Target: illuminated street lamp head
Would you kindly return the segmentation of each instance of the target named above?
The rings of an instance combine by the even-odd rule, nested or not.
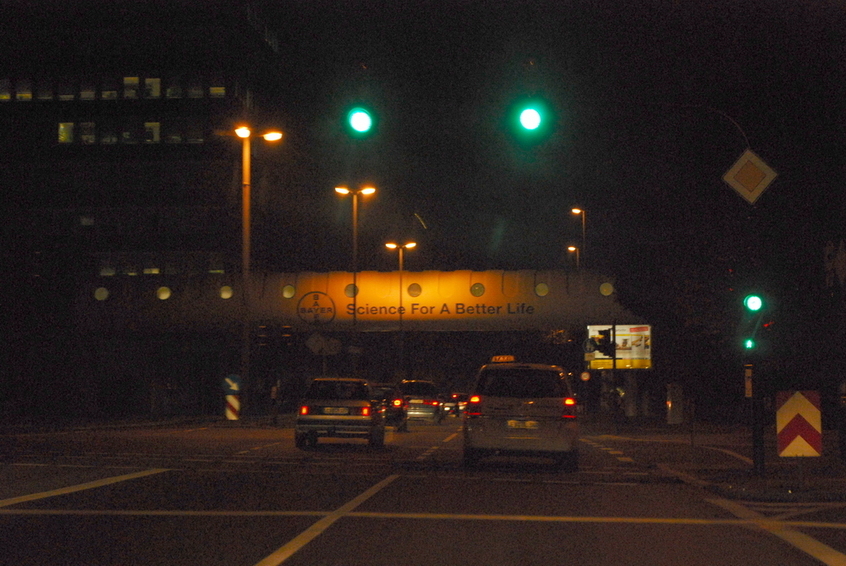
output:
[[[279,131],[270,131],[261,136],[267,141],[278,141],[282,139],[283,133]]]
[[[417,243],[415,242],[408,242],[402,245],[400,245],[394,242],[390,242],[385,244],[386,247],[393,250],[394,249],[402,248],[409,249],[416,247]]]
[[[251,133],[251,131],[248,127],[244,126],[241,126],[237,128],[236,127],[235,132],[237,136],[242,138],[246,138],[250,137]]]
[[[571,246],[573,245],[567,247],[568,251],[573,252],[578,251],[578,248],[575,246]]]
[[[370,195],[376,193],[376,188],[367,184],[366,186],[354,191],[345,186],[338,186],[334,188],[335,192],[342,195],[355,194]]]
[[[571,210],[572,213],[578,215],[578,214],[582,214],[583,210],[579,208],[575,207]]]
[[[269,130],[260,136],[267,141],[278,141],[282,139],[283,135],[282,131],[274,130]],[[252,132],[249,127],[245,126],[241,126],[235,129],[235,134],[239,137],[243,139],[249,138]]]

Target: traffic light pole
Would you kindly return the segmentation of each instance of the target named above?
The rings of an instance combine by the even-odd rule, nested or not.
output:
[[[751,364],[745,364],[745,371],[746,377],[750,380],[752,392],[751,402],[753,473],[758,476],[765,476],[764,423],[764,400],[759,387],[754,377],[754,366]]]

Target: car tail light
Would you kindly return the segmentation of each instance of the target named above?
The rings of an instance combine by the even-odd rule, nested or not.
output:
[[[473,395],[469,397],[469,398],[465,408],[465,415],[472,416],[481,416],[481,404],[482,398],[478,395]]]
[[[299,412],[300,415],[308,415],[310,411],[309,407],[306,405],[304,405],[300,407]]]
[[[403,403],[402,399],[395,399],[392,401],[392,405],[395,407],[400,407],[404,404]]]
[[[575,399],[571,397],[566,397],[563,402],[563,407],[562,418],[576,418],[577,403]]]
[[[362,407],[361,410],[361,415],[364,416],[370,416],[371,414],[371,408],[369,407]]]
[[[436,406],[440,405],[440,401],[438,400],[424,400],[424,403],[429,405]]]

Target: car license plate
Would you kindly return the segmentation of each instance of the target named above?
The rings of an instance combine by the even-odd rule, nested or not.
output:
[[[508,428],[521,429],[534,429],[538,428],[538,422],[530,420],[508,420],[507,423]]]
[[[423,402],[423,400],[419,399],[411,399],[410,402],[412,404],[422,404]]]
[[[323,414],[340,415],[345,415],[349,414],[349,409],[345,407],[324,407]]]

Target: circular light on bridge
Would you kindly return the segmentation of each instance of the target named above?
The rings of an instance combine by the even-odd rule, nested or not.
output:
[[[540,297],[545,297],[549,292],[549,286],[545,283],[540,283],[535,286],[535,294]]]
[[[222,286],[220,289],[220,297],[223,299],[228,299],[232,298],[234,294],[233,290],[231,286]]]
[[[601,284],[599,289],[600,293],[604,296],[609,296],[614,293],[615,290],[613,284],[607,282],[602,284]]]
[[[156,296],[161,300],[166,300],[170,298],[172,294],[171,289],[167,287],[159,287],[156,292]]]
[[[485,292],[485,286],[481,283],[476,283],[471,286],[470,290],[471,294],[475,297],[481,297]]]
[[[407,291],[408,295],[412,297],[419,297],[422,293],[422,289],[419,283],[413,283],[408,286]]]
[[[98,287],[94,292],[94,296],[95,300],[100,301],[105,301],[109,296],[109,290],[103,287]]]
[[[355,297],[358,293],[358,289],[356,285],[352,284],[348,284],[345,288],[344,292],[345,296],[346,296],[350,298]]]
[[[296,288],[292,285],[289,284],[284,286],[282,290],[282,294],[283,298],[289,299],[294,297],[296,293]]]

